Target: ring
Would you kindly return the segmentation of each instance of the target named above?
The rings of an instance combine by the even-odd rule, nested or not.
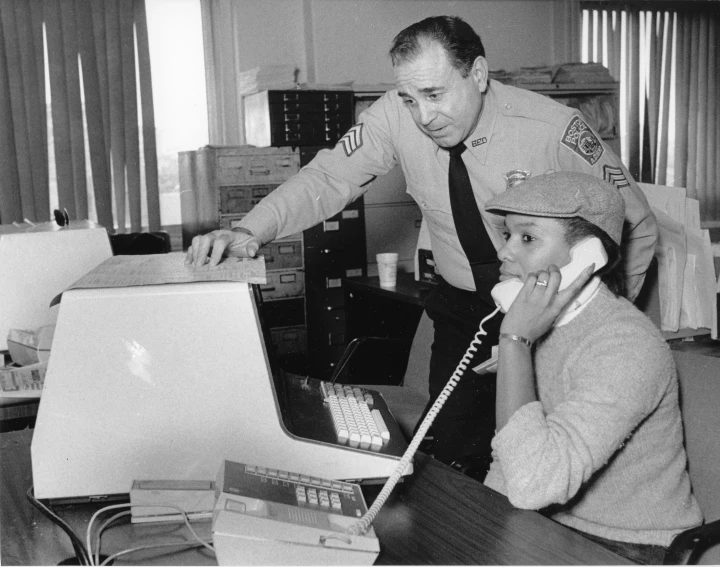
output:
[[[536,283],[537,286],[541,286],[545,287],[549,284],[545,281],[540,281],[539,279]]]

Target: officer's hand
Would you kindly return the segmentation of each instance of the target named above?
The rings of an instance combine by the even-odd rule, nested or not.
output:
[[[218,264],[224,255],[250,258],[255,256],[262,244],[258,238],[249,233],[226,230],[217,230],[207,234],[194,237],[186,255],[185,264],[197,267],[205,265],[209,260],[210,267]]]

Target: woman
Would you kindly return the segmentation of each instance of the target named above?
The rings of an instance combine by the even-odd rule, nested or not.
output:
[[[506,242],[497,254],[502,263],[500,279],[518,278],[525,283],[501,324],[496,402],[496,434],[492,443],[494,459],[484,484],[507,495],[512,504],[520,508],[541,510],[554,519],[638,562],[661,563],[666,548],[677,533],[703,522],[687,474],[676,373],[671,352],[654,324],[623,297],[620,249],[625,202],[615,187],[585,173],[560,172],[533,177],[489,201],[485,209],[504,216]],[[599,237],[608,255],[608,263],[593,276],[593,265],[562,291],[560,268],[570,262],[570,248],[589,237]]]

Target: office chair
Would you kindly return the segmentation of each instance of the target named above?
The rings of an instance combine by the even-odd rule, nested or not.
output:
[[[423,312],[413,339],[409,346],[409,354],[405,371],[402,380],[396,385],[357,384],[362,388],[374,390],[381,393],[407,440],[411,440],[415,429],[429,401],[429,364],[434,332],[432,320]],[[353,356],[374,356],[373,351],[377,352],[378,346],[383,345],[385,354],[388,350],[387,346],[394,347],[399,356],[403,358],[408,354],[407,341],[400,339],[387,339],[367,337],[362,337],[352,341],[345,350],[330,379],[331,383],[339,379],[350,362]],[[387,360],[383,360],[383,365],[390,364]]]
[[[171,242],[170,235],[164,231],[159,231],[155,232],[121,233],[109,235],[111,246],[113,251],[113,255],[139,255],[169,253],[171,249]]]
[[[720,487],[720,358],[681,351],[673,351],[680,385],[680,401],[682,413],[689,473],[693,491],[703,512],[705,523],[701,526],[685,531],[676,537],[669,548],[664,561],[664,565],[689,564],[720,564]]]

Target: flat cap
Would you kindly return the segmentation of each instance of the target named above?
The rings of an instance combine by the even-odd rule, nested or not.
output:
[[[488,201],[485,206],[485,210],[496,213],[514,213],[534,216],[568,218],[579,216],[600,228],[617,243],[621,243],[625,209],[624,199],[615,186],[594,176],[582,173],[565,171],[545,174],[529,178]]]

